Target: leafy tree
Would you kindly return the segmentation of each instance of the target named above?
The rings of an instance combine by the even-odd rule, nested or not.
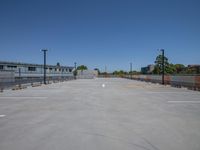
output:
[[[192,65],[194,66],[189,66],[187,67],[182,64],[173,64],[168,62],[168,58],[166,57],[164,57],[164,70],[165,74],[199,74],[200,72],[200,67],[198,66]],[[158,55],[156,58],[155,62],[155,66],[153,72],[153,74],[161,74],[162,72],[162,55]]]
[[[153,74],[161,74],[161,70],[156,64],[153,71]]]
[[[115,71],[111,74],[116,75],[118,74],[118,71]]]
[[[186,70],[186,73],[189,74],[199,74],[200,72],[200,67],[196,66],[190,67],[192,66],[188,66]]]
[[[161,74],[162,72],[162,58],[163,60],[162,55],[158,55],[156,58],[155,65],[155,67],[153,71],[154,74]],[[171,74],[175,72],[176,70],[173,64],[169,64],[168,59],[167,57],[164,57],[164,73],[166,73]]]
[[[170,74],[174,74],[176,72],[176,68],[174,64],[173,66],[172,62],[171,64],[167,65],[165,71],[166,69],[166,73]]]
[[[160,73],[162,73],[162,58],[163,60],[162,55],[158,55],[156,58],[156,59],[155,63],[158,70],[156,70]],[[167,57],[164,57],[164,68],[165,68],[164,72],[166,73],[166,70],[169,64],[168,59]]]
[[[122,70],[118,71],[114,71],[113,74],[113,75],[117,75],[121,77],[126,74],[128,74],[128,73]]]
[[[182,64],[175,64],[174,67],[175,65],[176,72],[177,74],[181,73],[185,73],[186,67]]]
[[[186,69],[186,67],[182,64],[175,64],[175,65],[171,63],[168,62],[168,58],[166,57],[164,57],[164,70],[165,74],[175,74],[184,73]],[[161,74],[162,72],[162,55],[158,55],[156,58],[155,65],[155,67],[153,71],[154,74]],[[192,72],[191,73],[195,71],[193,70],[188,70],[188,72]]]
[[[81,65],[77,67],[77,70],[87,70],[88,69],[87,66],[83,65]]]
[[[128,74],[136,75],[141,73],[139,72],[134,70],[135,71],[130,72],[132,71],[129,71]]]

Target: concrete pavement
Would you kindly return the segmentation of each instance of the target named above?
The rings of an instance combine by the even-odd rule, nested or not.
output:
[[[90,80],[78,80],[52,84],[39,87],[29,87],[28,89],[16,91],[7,90],[0,94],[0,150],[123,150],[200,150],[200,92],[182,89],[142,82],[124,79],[100,79]]]

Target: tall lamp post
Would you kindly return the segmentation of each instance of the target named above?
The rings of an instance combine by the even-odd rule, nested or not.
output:
[[[46,84],[46,52],[49,50],[45,49],[42,49],[42,50],[44,54],[44,74],[43,81],[44,79],[44,84]]]
[[[132,61],[130,64],[130,76],[132,80]]]
[[[107,71],[107,66],[105,64],[105,77],[106,79]]]
[[[76,79],[77,71],[76,69],[77,67],[76,68],[77,64],[75,61],[74,64],[74,69],[75,67],[74,74],[74,79]]]
[[[20,67],[18,71],[19,73],[19,85],[21,88],[21,80],[22,82],[21,77],[21,69]]]
[[[77,63],[75,61],[74,64],[75,69],[76,71],[76,67]]]
[[[164,49],[160,49],[160,50],[162,53],[162,84],[164,85],[165,84],[164,82],[165,70],[164,72],[165,68],[164,56],[165,58],[164,53],[165,55]]]

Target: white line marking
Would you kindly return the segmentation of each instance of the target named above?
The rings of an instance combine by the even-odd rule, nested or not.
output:
[[[19,97],[15,96],[17,97],[0,97],[0,98],[5,99],[47,99],[47,97]]]
[[[0,115],[0,118],[2,118],[6,116],[7,115]]]
[[[200,105],[200,101],[168,101],[168,103],[199,103]]]
[[[191,91],[181,92],[183,91],[177,92],[158,92],[160,91],[156,92],[157,91],[153,92],[145,92],[148,93],[152,93],[152,94],[156,93],[160,94],[164,93],[169,94],[188,94],[186,93],[194,94],[190,92]],[[195,94],[197,93],[193,93]]]

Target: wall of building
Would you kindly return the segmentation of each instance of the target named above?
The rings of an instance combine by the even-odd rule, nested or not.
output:
[[[79,70],[78,69],[76,78],[79,79],[92,79],[98,76],[98,71],[94,70]]]
[[[145,67],[143,67],[141,68],[141,72],[144,74],[151,74],[153,71],[155,67],[155,65],[149,65]]]
[[[1,62],[0,60],[0,70],[13,71],[14,71],[14,76],[17,77],[39,77],[43,76],[43,72],[44,70],[43,65],[35,64],[18,63],[12,62]],[[73,76],[73,72],[72,71],[73,67],[59,66],[47,65],[46,70],[47,77],[64,76],[64,77]]]

